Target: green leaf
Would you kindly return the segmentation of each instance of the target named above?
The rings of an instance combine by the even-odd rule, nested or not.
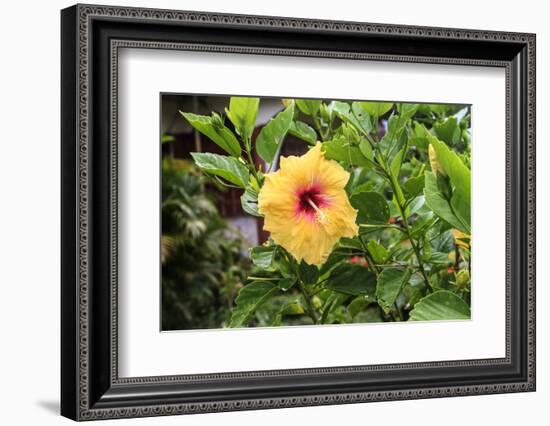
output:
[[[371,144],[366,139],[362,139],[359,145],[360,152],[368,159],[372,161],[374,160],[374,156]]]
[[[235,306],[232,311],[231,315],[231,319],[228,326],[232,328],[239,327],[247,324],[253,313],[275,293],[278,291],[278,287],[271,283],[255,281],[241,288],[235,302]]]
[[[267,269],[271,267],[277,250],[278,246],[274,245],[266,246],[262,245],[253,247],[250,251],[250,256],[253,263],[260,268]]]
[[[427,134],[429,142],[431,143],[436,153],[438,163],[444,171],[449,177],[457,192],[459,192],[463,202],[467,202],[469,208],[470,203],[470,198],[471,184],[470,171],[462,161],[458,155],[435,137],[429,134]]]
[[[350,106],[348,103],[339,101],[334,101],[330,104],[333,106],[333,110],[340,119],[345,123],[351,124],[355,128],[359,131],[368,136],[370,129],[370,124],[367,124],[367,121],[358,118],[353,112],[350,108]],[[362,127],[366,125],[368,127]]]
[[[435,214],[455,228],[467,233],[470,233],[470,229],[457,218],[448,202],[441,193],[438,188],[436,179],[432,172],[425,172],[425,185],[424,192],[426,203],[428,206]]]
[[[347,307],[348,311],[352,318],[358,315],[365,307],[374,302],[374,299],[366,295],[360,295],[355,298],[351,301]]]
[[[315,284],[319,277],[319,268],[315,265],[310,265],[301,260],[299,267],[299,274],[302,281],[306,284]]]
[[[375,263],[380,264],[384,264],[388,255],[387,249],[375,240],[370,240],[367,246],[369,253],[373,259]]]
[[[358,224],[387,224],[390,216],[390,211],[386,200],[380,193],[367,191],[365,192],[361,192],[353,195],[350,200],[352,206],[358,210],[357,221]]]
[[[408,197],[411,198],[417,197],[418,195],[422,194],[425,184],[425,178],[423,174],[422,175],[410,178],[402,184],[402,187],[405,191]]]
[[[221,177],[229,182],[239,186],[245,188],[248,182],[249,176],[249,172],[245,165],[235,158],[211,153],[191,153],[192,156],[197,166],[207,173]]]
[[[241,152],[240,144],[232,132],[228,128],[224,126],[220,116],[210,116],[198,115],[190,113],[185,113],[180,111],[180,113],[195,129],[209,138],[229,154],[235,157],[239,156]]]
[[[294,107],[292,103],[286,109],[279,113],[266,124],[261,130],[256,140],[256,150],[261,158],[268,163],[272,162],[291,125],[294,112]]]
[[[313,116],[317,114],[321,105],[321,100],[314,100],[296,99],[296,104],[300,111],[307,115]]]
[[[351,144],[347,141],[345,137],[339,136],[341,137],[336,137],[329,141],[322,144],[326,158],[329,159],[335,160],[341,163],[345,166],[360,166],[365,167],[369,165],[369,163],[362,154],[359,147]]]
[[[361,105],[371,116],[380,117],[392,109],[393,105],[393,102],[359,102]]]
[[[439,121],[434,123],[432,127],[437,137],[451,146],[452,146],[459,142],[461,137],[461,131],[458,125],[456,117],[452,116],[443,121]]]
[[[331,274],[326,283],[326,287],[334,291],[345,294],[354,296],[361,295],[367,295],[374,296],[376,287],[376,275],[363,266],[354,264],[342,263],[332,270]]]
[[[286,291],[293,287],[296,283],[298,279],[294,276],[289,276],[291,277],[286,277],[281,279],[278,283],[278,287],[283,291]]]
[[[387,131],[380,142],[380,147],[386,158],[390,163],[394,155],[405,146],[407,142],[406,125],[408,121],[416,112],[418,105],[416,104],[398,104],[399,114],[394,114],[388,119]]]
[[[367,110],[362,107],[363,102],[352,102],[352,111],[354,116],[359,123],[361,127],[365,132],[370,133],[372,130],[372,123],[371,114],[369,114]]]
[[[410,313],[410,320],[417,321],[442,320],[458,320],[471,318],[470,308],[466,302],[454,293],[446,290],[439,290],[423,298],[415,304],[414,308]]]
[[[405,147],[403,147],[403,148],[399,150],[397,154],[392,161],[391,165],[390,166],[390,171],[395,179],[396,183],[398,183],[399,176],[401,168],[403,162],[403,158],[405,153]]]
[[[281,326],[282,322],[284,316],[301,315],[305,313],[305,309],[300,303],[296,302],[288,302],[282,306],[274,318],[271,325],[274,326]]]
[[[378,276],[376,291],[376,295],[379,305],[385,312],[389,312],[390,307],[394,303],[400,292],[404,283],[408,280],[410,273],[407,269],[389,268],[385,268]]]
[[[314,129],[305,123],[300,121],[296,121],[291,123],[291,125],[289,129],[289,133],[307,142],[308,144],[313,145],[317,142],[317,134]]]
[[[254,216],[262,217],[258,210],[258,191],[250,185],[248,185],[243,193],[240,198],[242,209],[247,213]]]
[[[253,131],[255,127],[256,119],[259,106],[259,98],[239,97],[231,97],[230,102],[229,109],[226,108],[226,113],[228,117],[233,124],[238,134],[246,141],[250,140]]]

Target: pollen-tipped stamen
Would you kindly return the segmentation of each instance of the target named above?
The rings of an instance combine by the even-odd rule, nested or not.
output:
[[[307,197],[306,200],[311,207],[315,210],[316,214],[316,219],[321,223],[325,223],[329,221],[328,215],[321,210],[313,201],[310,197]]]

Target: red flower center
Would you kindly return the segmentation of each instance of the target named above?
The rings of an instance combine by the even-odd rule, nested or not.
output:
[[[328,205],[328,200],[322,193],[320,186],[316,184],[313,184],[296,192],[298,200],[296,207],[296,213],[305,215],[311,219],[315,219],[320,209]]]

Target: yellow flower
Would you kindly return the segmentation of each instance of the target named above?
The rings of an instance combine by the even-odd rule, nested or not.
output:
[[[318,144],[300,157],[281,157],[280,168],[277,172],[266,174],[265,181],[258,198],[259,211],[265,218],[264,229],[269,232],[275,243],[281,245],[299,261],[303,260],[309,264],[320,264],[324,262],[341,237],[352,237],[358,234],[358,227],[355,223],[357,212],[351,205],[344,189],[350,175],[337,162],[325,159],[321,149],[321,143]]]

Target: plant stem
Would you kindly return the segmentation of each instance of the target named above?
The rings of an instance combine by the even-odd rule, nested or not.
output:
[[[318,320],[312,300],[311,296],[304,285],[301,280],[298,280],[298,284],[304,298],[306,305],[306,310],[308,314],[312,320],[314,325],[318,324]]]
[[[434,291],[432,286],[426,273],[423,263],[421,254],[418,246],[412,237],[408,223],[408,219],[406,215],[406,210],[403,206],[397,195],[396,183],[390,174],[388,174],[387,177],[394,193],[394,196],[402,218],[403,220],[404,230],[410,242],[418,262],[419,269],[423,277],[429,292],[431,293]]]

